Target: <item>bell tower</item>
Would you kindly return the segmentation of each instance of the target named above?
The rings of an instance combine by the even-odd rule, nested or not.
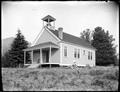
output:
[[[54,29],[55,27],[55,21],[56,19],[49,15],[45,16],[43,19],[42,17],[43,22],[43,26],[46,26],[51,29],[51,28]]]

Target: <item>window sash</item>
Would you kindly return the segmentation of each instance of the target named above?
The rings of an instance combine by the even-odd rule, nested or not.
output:
[[[78,49],[78,58],[80,58],[80,49]]]
[[[65,45],[64,50],[64,56],[67,57],[67,47]]]
[[[92,59],[92,51],[91,53],[91,61]]]
[[[83,55],[85,55],[85,50],[83,50]]]
[[[74,49],[74,58],[77,58],[77,49]]]
[[[88,60],[90,60],[90,51],[88,51]]]

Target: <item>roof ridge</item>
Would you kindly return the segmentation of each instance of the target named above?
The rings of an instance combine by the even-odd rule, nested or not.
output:
[[[63,33],[63,39],[60,39],[63,41],[72,43],[80,45],[87,47],[94,48],[90,43],[85,40],[81,38],[68,33],[64,32]],[[58,30],[55,29],[55,30],[50,29],[51,32],[58,37]],[[75,39],[76,39],[76,40],[75,41]]]
[[[68,33],[64,32],[65,33],[69,35],[73,36],[82,40],[85,40],[78,37]]]
[[[64,32],[63,33],[70,35],[79,39],[83,41],[84,41],[89,44],[87,41],[81,38],[68,33]],[[90,43],[90,45],[91,45],[91,44]]]
[[[86,42],[87,44],[92,45],[90,44],[85,40],[81,38],[68,33],[64,32],[65,33],[72,36],[77,38],[81,40]]]
[[[64,32],[63,33],[73,36],[77,38],[85,41],[85,40],[81,38],[71,34]],[[59,31],[57,30],[55,30],[55,31]],[[53,31],[54,31],[54,30],[53,30]]]

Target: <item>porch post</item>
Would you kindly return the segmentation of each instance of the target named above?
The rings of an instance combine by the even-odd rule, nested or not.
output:
[[[26,51],[24,51],[24,64],[25,66],[26,58]]]
[[[40,50],[40,61],[42,65],[42,47]]]
[[[51,63],[51,46],[50,44],[49,55],[49,64],[50,62]],[[50,69],[51,68],[51,64],[50,65]]]
[[[33,63],[33,51],[32,49],[31,53],[32,65]]]

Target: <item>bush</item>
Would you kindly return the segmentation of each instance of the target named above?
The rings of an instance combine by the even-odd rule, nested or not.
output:
[[[106,79],[102,79],[101,77],[97,77],[92,81],[91,85],[94,86],[99,86],[103,88],[103,90],[109,91],[113,91],[118,90],[118,87],[116,87],[116,83],[115,83],[111,81]]]
[[[118,80],[119,78],[119,71],[117,69],[114,73],[114,71],[108,72],[105,73],[107,74],[104,74],[102,78],[112,80]]]
[[[88,73],[93,76],[100,75],[104,74],[104,70],[92,70]]]
[[[115,73],[116,78],[119,82],[119,70],[116,70]]]
[[[114,80],[116,80],[116,76],[110,73],[106,74],[102,77],[105,79]]]
[[[9,56],[9,52],[8,51],[4,54],[5,55],[1,57],[2,67],[10,67]]]
[[[104,87],[104,80],[97,78],[96,78],[92,81],[91,85],[99,86]]]
[[[115,63],[116,66],[119,66],[119,59],[117,59]]]
[[[91,68],[92,67],[88,64],[87,63],[85,67],[87,68]]]

